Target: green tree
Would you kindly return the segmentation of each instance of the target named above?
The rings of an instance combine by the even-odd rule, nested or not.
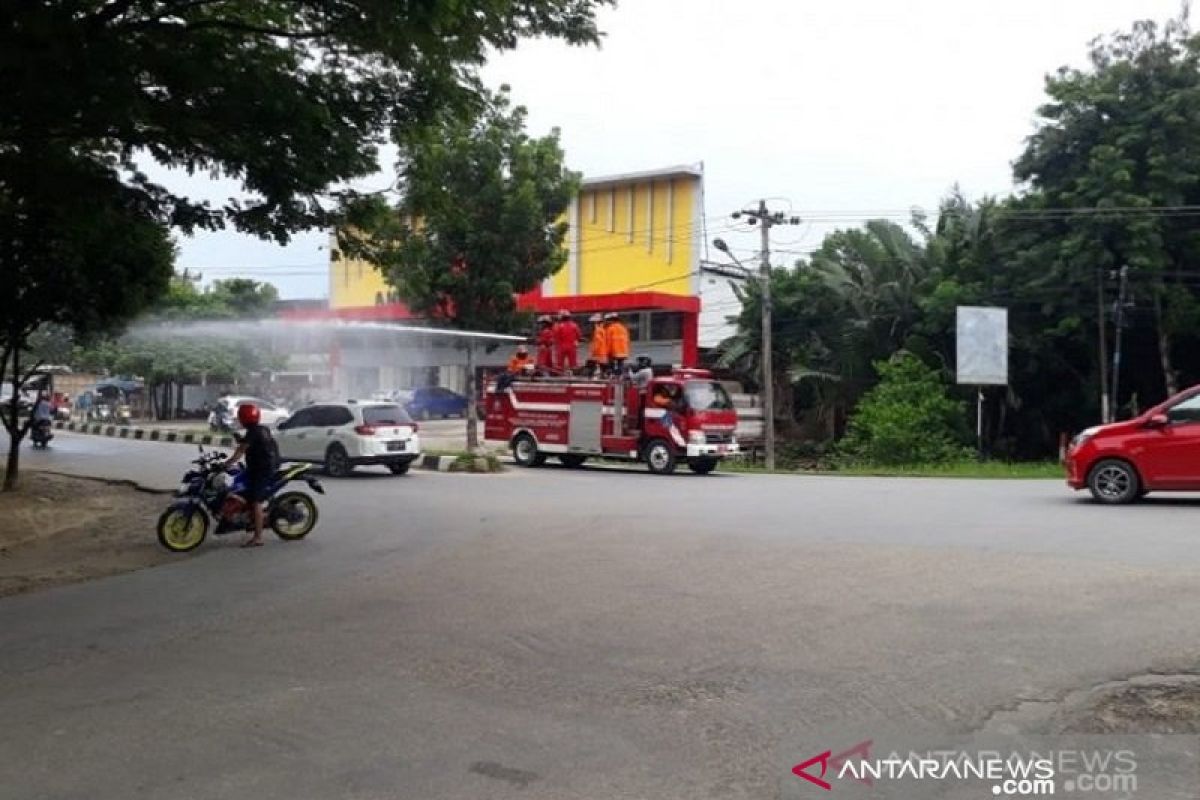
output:
[[[176,274],[165,297],[148,310],[149,315],[157,319],[186,320],[208,320],[232,318],[259,318],[269,315],[278,299],[278,291],[272,284],[241,278],[218,280],[208,287],[199,287],[199,277],[185,273]]]
[[[966,415],[964,405],[947,396],[947,388],[938,371],[926,365],[914,355],[901,351],[888,360],[876,362],[875,368],[881,377],[880,382],[864,395],[855,409],[846,435],[838,445],[842,454],[855,461],[886,465],[943,463],[961,458],[967,453],[962,443],[966,432]]]
[[[19,171],[37,174],[51,162],[82,159],[122,181],[139,202],[182,228],[232,226],[284,242],[292,231],[328,224],[336,207],[321,198],[327,187],[376,172],[378,143],[389,129],[421,126],[431,115],[474,107],[480,90],[476,69],[490,53],[515,48],[521,39],[545,36],[583,45],[599,41],[594,12],[612,0],[494,0],[484,3],[432,0],[418,3],[330,0],[79,0],[67,3],[8,3],[0,14],[0,144],[0,186]],[[140,155],[170,167],[224,175],[240,180],[251,197],[215,207],[157,185],[137,169]]]
[[[143,378],[154,416],[161,419],[173,417],[182,396],[183,384],[207,382],[224,383],[237,381],[251,374],[281,368],[280,359],[261,347],[236,335],[222,336],[218,332],[196,337],[174,326],[145,325],[130,333],[91,349],[83,358],[88,364],[120,374]]]
[[[0,339],[0,372],[15,386],[22,386],[38,365],[38,356],[29,353],[31,337],[45,324],[61,325],[82,336],[110,330],[135,314],[166,289],[175,252],[164,225],[144,212],[137,193],[124,187],[108,170],[77,162],[55,162],[39,175],[24,173],[7,182],[0,177]],[[16,486],[21,442],[29,427],[17,418],[16,391],[3,421],[10,439],[4,490]]]
[[[397,209],[378,201],[362,205],[353,217],[355,233],[343,237],[342,248],[375,264],[413,310],[458,328],[506,332],[517,329],[523,320],[516,310],[516,296],[537,286],[565,263],[566,210],[578,186],[578,176],[566,169],[557,130],[542,138],[531,138],[525,131],[526,110],[510,106],[505,92],[491,98],[482,113],[471,120],[447,114],[435,126],[397,134],[402,156],[399,175],[405,192]],[[477,447],[473,362],[469,345],[466,393],[468,398],[467,429],[468,447]]]
[[[843,230],[830,233],[808,261],[799,261],[794,269],[772,270],[774,386],[777,414],[793,435],[803,432],[828,440],[837,435],[856,399],[875,382],[874,362],[910,344],[910,336],[920,319],[922,293],[931,276],[924,246],[896,223],[875,219],[860,230]],[[753,383],[759,383],[758,359],[761,352],[760,293],[757,282],[752,282],[742,294],[743,308],[737,320],[739,332],[721,345],[720,364],[738,369]],[[797,411],[805,418],[797,428]]]
[[[1176,391],[1180,384],[1180,356],[1200,350],[1200,323],[1195,292],[1200,275],[1200,233],[1188,208],[1200,205],[1200,38],[1190,32],[1185,17],[1161,26],[1149,21],[1136,23],[1130,31],[1093,43],[1088,70],[1062,68],[1046,80],[1048,102],[1040,109],[1041,123],[1014,167],[1017,178],[1027,183],[1032,196],[1031,209],[1078,209],[1076,213],[1054,211],[1028,215],[1039,222],[1049,268],[1068,285],[1090,280],[1093,286],[1096,373],[1104,396],[1108,388],[1107,306],[1111,301],[1111,271],[1129,265],[1136,295],[1150,313],[1133,317],[1151,333],[1159,372],[1156,396]],[[1191,357],[1183,368],[1193,376],[1198,363]],[[1133,391],[1140,389],[1136,379],[1125,384]]]

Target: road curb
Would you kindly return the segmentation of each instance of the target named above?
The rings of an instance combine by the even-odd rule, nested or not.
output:
[[[148,429],[100,423],[60,422],[54,424],[54,428],[82,434],[105,436],[116,438],[171,443],[194,444],[224,447],[234,447],[236,443],[232,436],[227,436],[157,429]]]
[[[457,456],[439,455],[430,455],[421,455],[414,463],[419,468],[425,470],[443,472],[449,472],[453,463],[457,460]]]
[[[234,437],[155,429],[148,429],[99,423],[80,423],[59,421],[54,424],[54,428],[70,432],[116,438],[171,443],[194,444],[223,447],[235,447],[236,443]],[[413,463],[417,468],[430,471],[449,472],[457,457],[450,455],[437,455],[427,454],[417,458]]]

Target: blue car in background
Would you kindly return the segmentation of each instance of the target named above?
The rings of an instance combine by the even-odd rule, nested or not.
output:
[[[405,404],[405,408],[413,418],[422,420],[438,417],[444,418],[448,417],[465,416],[467,407],[467,397],[442,387],[425,387],[413,390],[411,399]]]

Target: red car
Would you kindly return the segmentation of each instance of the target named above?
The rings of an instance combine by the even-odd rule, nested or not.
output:
[[[1133,419],[1090,428],[1078,434],[1071,443],[1066,456],[1067,482],[1074,490],[1089,489],[1095,499],[1102,503],[1117,504],[1133,502],[1152,491],[1200,491],[1200,386],[1194,386]]]

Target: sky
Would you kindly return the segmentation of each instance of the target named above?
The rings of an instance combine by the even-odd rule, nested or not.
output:
[[[514,99],[529,109],[528,129],[535,136],[560,127],[569,167],[591,176],[703,162],[708,242],[719,234],[742,260],[754,259],[760,234],[730,220],[729,213],[767,198],[771,207],[802,218],[801,225],[777,227],[771,235],[775,264],[789,263],[818,246],[825,233],[882,214],[902,221],[913,206],[931,210],[957,184],[971,199],[1012,192],[1011,165],[1034,126],[1046,75],[1063,65],[1085,66],[1089,41],[1146,18],[1163,21],[1179,13],[1177,0],[742,0],[625,0],[599,18],[606,35],[601,48],[573,48],[554,41],[530,41],[491,60],[481,73],[490,86],[510,85]],[[272,281],[286,298],[327,296],[327,234],[300,234],[285,248],[231,232],[179,237],[179,266],[201,271],[207,279],[239,276]],[[238,191],[235,183],[152,170],[153,176],[219,202]],[[391,184],[389,163],[384,172],[360,185],[373,189]]]

